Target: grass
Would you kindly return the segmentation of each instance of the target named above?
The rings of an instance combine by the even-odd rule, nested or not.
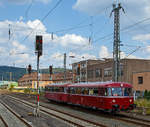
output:
[[[150,115],[150,100],[144,99],[139,99],[135,100],[135,104],[138,106],[136,107],[140,107],[147,108],[145,113],[148,115]],[[139,110],[135,109],[135,112],[142,113],[143,111],[143,109]]]

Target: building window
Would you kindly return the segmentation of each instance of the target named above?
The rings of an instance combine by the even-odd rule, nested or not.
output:
[[[101,69],[96,69],[95,72],[96,78],[101,77]]]
[[[123,76],[123,65],[121,63],[120,68],[120,76]]]
[[[143,77],[138,77],[138,84],[143,84]]]
[[[112,68],[105,68],[104,71],[104,77],[108,77],[112,76]]]
[[[86,64],[81,64],[81,68],[85,68],[86,66]]]
[[[93,78],[93,70],[89,70],[88,73],[88,78]]]

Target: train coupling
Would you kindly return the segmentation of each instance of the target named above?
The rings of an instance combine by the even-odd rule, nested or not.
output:
[[[119,106],[118,104],[114,104],[113,106],[112,104],[113,111],[120,111]]]

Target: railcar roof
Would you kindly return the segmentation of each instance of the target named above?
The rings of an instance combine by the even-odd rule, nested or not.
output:
[[[90,83],[81,83],[71,84],[67,86],[69,87],[132,87],[132,85],[127,83],[119,82],[92,82]]]

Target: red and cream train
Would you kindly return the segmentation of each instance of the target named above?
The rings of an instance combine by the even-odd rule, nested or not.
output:
[[[135,107],[134,102],[132,91],[132,85],[125,83],[108,82],[106,83],[88,83],[68,84],[60,84],[50,85],[46,86],[45,91],[45,97],[50,100],[58,101],[59,102],[63,102],[71,104],[84,106],[88,107],[95,108],[106,111],[110,112],[117,111],[131,110]]]

